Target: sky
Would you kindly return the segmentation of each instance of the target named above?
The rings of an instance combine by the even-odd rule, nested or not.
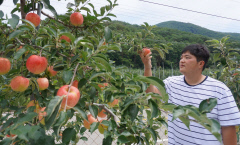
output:
[[[115,7],[111,13],[115,14],[118,18],[111,17],[112,20],[117,20],[127,22],[131,24],[136,24],[140,25],[146,22],[151,25],[154,25],[162,22],[171,21],[177,21],[194,24],[211,30],[221,32],[225,32],[240,33],[240,13],[239,9],[240,5],[240,0],[118,0],[117,2],[120,6]],[[72,2],[75,0],[60,0],[62,1],[54,0],[50,0],[50,2],[55,8],[58,14],[64,14],[67,10],[66,6],[68,2]],[[13,0],[5,0],[0,7],[0,11],[1,10],[10,17],[10,12],[14,7]],[[105,5],[108,4],[107,0],[89,0],[95,7],[97,11],[100,11],[100,8]],[[47,14],[54,15],[49,11],[44,9],[43,11],[49,13]]]

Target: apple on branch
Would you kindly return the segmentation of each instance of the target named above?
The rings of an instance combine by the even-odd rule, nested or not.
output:
[[[70,43],[71,41],[72,40],[68,37],[64,35],[63,35],[59,38],[60,42],[62,39],[65,40]]]
[[[47,73],[48,73],[50,77],[55,76],[57,73],[58,72],[53,70],[53,66],[49,66],[47,69]]]
[[[70,19],[71,24],[75,26],[79,26],[83,24],[84,19],[81,13],[79,12],[75,12],[71,14]]]
[[[34,24],[36,28],[39,24],[40,24],[41,20],[38,14],[32,13],[28,13],[25,18],[27,20]]]
[[[27,69],[32,73],[35,74],[39,74],[43,72],[44,72],[47,67],[47,65],[48,63],[46,58],[44,57],[43,57],[36,55],[31,55],[27,60],[26,65]]]
[[[37,82],[39,86],[39,90],[44,90],[48,88],[49,86],[49,82],[47,78],[39,78],[38,77]]]
[[[9,60],[6,58],[4,58],[0,57],[0,75],[4,75],[4,74],[8,73],[11,68],[11,64]]]
[[[67,104],[66,109],[70,109],[75,106],[78,102],[80,98],[80,93],[78,89],[76,87],[72,86],[71,85],[69,95],[68,93],[69,87],[69,85],[65,85],[63,86],[58,90],[57,95],[58,96],[64,96],[63,100],[62,101],[61,108],[63,108],[64,110],[65,106],[67,100]],[[68,95],[68,97],[66,96]]]
[[[29,85],[29,79],[21,76],[17,76],[15,77],[11,80],[10,85],[12,89],[12,90],[16,91],[21,92],[25,91],[28,87]]]
[[[74,80],[72,84],[72,86],[76,87],[77,89],[78,87],[78,81],[76,80]]]

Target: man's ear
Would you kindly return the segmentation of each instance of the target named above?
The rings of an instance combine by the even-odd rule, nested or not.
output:
[[[200,67],[203,68],[205,63],[204,61],[200,61],[199,64]]]

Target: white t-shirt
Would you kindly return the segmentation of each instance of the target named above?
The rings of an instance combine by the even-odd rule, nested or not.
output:
[[[179,76],[169,77],[164,80],[166,90],[169,96],[169,101],[167,102],[177,105],[185,106],[186,105],[191,105],[199,107],[200,102],[206,99],[211,98],[217,98],[217,104],[213,110],[206,115],[210,118],[219,121],[221,126],[234,126],[240,124],[240,114],[239,110],[236,105],[235,101],[229,88],[223,83],[210,77],[206,77],[204,81],[197,85],[192,86],[188,84],[185,80],[183,75]],[[222,145],[209,131],[199,124],[194,122],[190,122],[190,130],[182,123],[180,119],[177,119],[171,122],[172,118],[172,114],[169,114],[168,119],[168,144],[171,145]]]

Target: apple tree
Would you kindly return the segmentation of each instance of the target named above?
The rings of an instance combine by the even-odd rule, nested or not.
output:
[[[139,143],[152,144],[156,143],[157,138],[161,138],[156,131],[163,125],[167,126],[165,117],[161,116],[161,111],[168,111],[173,113],[174,119],[179,118],[188,126],[193,119],[202,125],[215,135],[217,139],[221,140],[221,135],[218,133],[220,126],[218,122],[212,119],[208,119],[206,115],[216,104],[216,99],[211,98],[207,101],[203,101],[198,108],[193,106],[178,106],[167,103],[168,97],[165,91],[164,84],[160,79],[153,77],[145,77],[141,75],[122,71],[123,67],[114,66],[114,62],[109,59],[106,54],[117,51],[121,51],[121,46],[118,40],[114,38],[111,30],[105,26],[105,21],[111,21],[111,18],[116,16],[110,12],[118,5],[116,0],[105,0],[108,4],[96,10],[95,5],[88,0],[76,0],[67,4],[68,11],[62,15],[58,15],[53,5],[51,5],[50,0],[12,0],[16,7],[11,12],[11,18],[4,16],[4,12],[0,10],[0,107],[0,138],[1,144],[13,144],[17,145],[26,144],[42,145],[43,144],[75,144],[80,140],[87,140],[83,133],[87,131],[92,132],[98,129],[100,133],[104,133],[104,138],[102,144],[111,144],[116,140],[118,144],[126,144]],[[151,83],[161,89],[162,95],[144,92]],[[146,29],[149,35],[152,27],[145,23]],[[51,14],[45,13],[43,8],[50,10]],[[134,47],[142,50],[143,44]],[[41,15],[45,15],[48,19],[42,20]],[[139,40],[144,39],[143,35],[139,34]],[[164,50],[159,53],[163,57]],[[21,19],[17,14],[19,11],[21,15]],[[4,1],[0,0],[0,6]],[[49,134],[50,129],[53,133]],[[146,121],[142,120],[146,117]]]

